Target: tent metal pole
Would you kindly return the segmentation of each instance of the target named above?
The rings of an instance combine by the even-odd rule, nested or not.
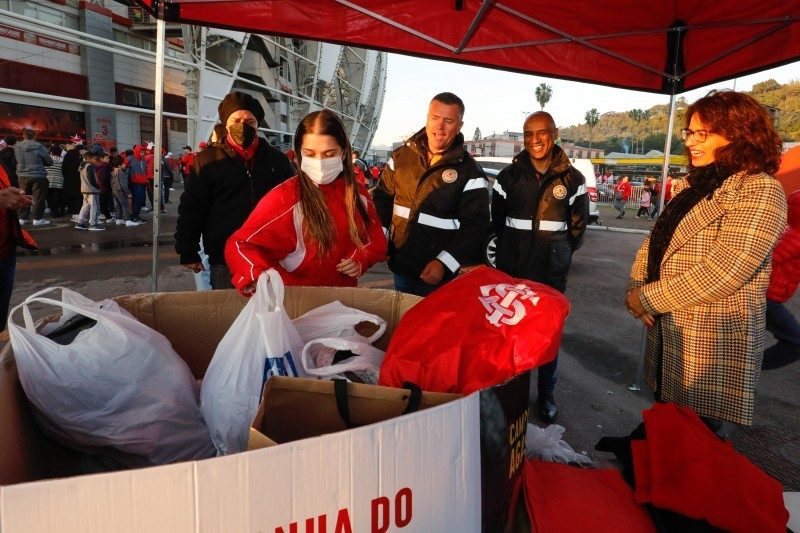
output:
[[[664,149],[664,161],[662,166],[661,189],[661,193],[658,200],[658,213],[662,213],[664,206],[664,199],[666,191],[666,182],[669,172],[670,157],[672,134],[674,123],[676,108],[676,99],[674,91],[670,95],[670,111]],[[629,387],[630,390],[635,391],[641,390],[641,385],[643,373],[646,342],[647,330],[647,326],[642,326],[642,342],[635,383]]]
[[[662,167],[661,188],[661,193],[658,200],[659,203],[658,210],[659,215],[663,210],[664,206],[667,180],[669,174],[669,170],[671,151],[672,132],[674,127],[674,123],[676,110],[676,98],[673,91],[670,96],[670,108],[667,132],[665,138],[664,155],[664,162]]]
[[[159,1],[158,8],[157,27],[156,36],[157,42],[155,75],[155,135],[153,152],[154,158],[154,187],[152,204],[153,210],[152,292],[158,292],[158,255],[159,223],[161,208],[161,182],[162,160],[161,148],[163,144],[163,96],[165,49],[165,36],[164,3]]]

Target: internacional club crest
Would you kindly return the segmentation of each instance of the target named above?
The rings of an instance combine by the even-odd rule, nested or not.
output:
[[[534,290],[524,284],[518,284],[514,285],[505,283],[481,286],[480,290],[482,295],[479,299],[487,311],[486,318],[488,322],[497,327],[504,325],[516,325],[527,315],[525,301],[529,301],[531,306],[537,306],[539,297]]]
[[[563,185],[557,185],[557,186],[553,188],[553,193],[554,197],[560,200],[565,198],[567,194],[567,190],[565,186]]]
[[[448,169],[443,171],[442,176],[442,180],[447,183],[452,183],[456,181],[458,174],[456,170],[452,169]]]

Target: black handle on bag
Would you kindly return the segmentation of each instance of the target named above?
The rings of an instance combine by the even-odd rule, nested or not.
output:
[[[346,427],[350,428],[359,427],[364,424],[357,424],[353,423],[350,416],[349,403],[347,389],[348,380],[340,379],[333,379],[336,404],[340,416]],[[422,392],[419,386],[410,382],[405,382],[403,388],[410,391],[408,404],[402,414],[406,414],[418,411],[421,401]]]
[[[335,396],[337,408],[341,418],[347,428],[353,428],[358,426],[353,424],[350,417],[349,408],[347,389],[347,380],[341,379],[333,379]]]
[[[406,414],[411,413],[418,411],[420,406],[422,393],[421,388],[417,385],[411,382],[405,382],[403,386],[404,389],[408,389],[410,391],[410,395],[407,407],[402,414]]]

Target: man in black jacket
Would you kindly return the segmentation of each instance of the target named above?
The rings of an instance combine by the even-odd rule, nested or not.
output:
[[[17,136],[12,134],[7,136],[3,145],[0,149],[0,164],[2,164],[10,180],[11,185],[14,187],[18,187],[17,168],[17,162],[15,152],[15,146],[17,142]]]
[[[565,293],[572,255],[581,245],[588,218],[589,203],[584,176],[573,166],[565,153],[555,142],[558,132],[551,114],[544,112],[536,112],[528,117],[523,125],[525,150],[516,156],[510,165],[500,172],[495,182],[492,198],[492,221],[497,238],[496,261],[497,268],[511,275],[543,283]],[[554,399],[557,359],[538,369],[539,416],[546,422],[554,422],[558,411]]]
[[[63,189],[63,201],[66,213],[73,215],[72,220],[78,222],[78,214],[81,208],[83,200],[80,183],[80,166],[87,148],[79,138],[73,138],[72,142],[67,144],[67,151],[62,161]]]
[[[479,253],[489,228],[489,209],[487,183],[482,169],[464,149],[464,139],[460,131],[463,124],[464,104],[459,97],[451,93],[440,93],[433,98],[429,106],[426,126],[394,151],[373,194],[376,209],[389,240],[389,266],[394,274],[395,290],[425,296],[454,277],[462,266],[482,263]]]
[[[215,143],[196,155],[190,167],[190,178],[180,201],[175,239],[175,248],[180,257],[180,263],[189,270],[196,273],[204,270],[199,255],[201,237],[210,263],[212,289],[232,288],[230,273],[224,259],[224,247],[229,236],[242,225],[261,198],[271,189],[293,175],[288,159],[282,152],[257,135],[257,127],[264,118],[264,110],[256,99],[248,94],[236,91],[229,94],[223,99],[218,108],[221,123],[226,126],[227,136],[224,142]]]

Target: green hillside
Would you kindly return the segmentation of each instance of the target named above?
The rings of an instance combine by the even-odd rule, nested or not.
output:
[[[646,110],[613,111],[601,114],[597,123],[592,130],[585,124],[564,127],[560,128],[561,139],[585,146],[602,147],[607,152],[645,153],[652,149],[663,150],[669,110],[669,105],[658,105]],[[754,85],[749,93],[760,102],[774,110],[777,128],[784,141],[800,141],[800,81],[781,85],[773,79]],[[685,112],[689,103],[683,98],[679,97],[676,104],[676,117],[673,130],[672,154],[683,154],[683,144],[679,138],[679,131],[684,126]]]

